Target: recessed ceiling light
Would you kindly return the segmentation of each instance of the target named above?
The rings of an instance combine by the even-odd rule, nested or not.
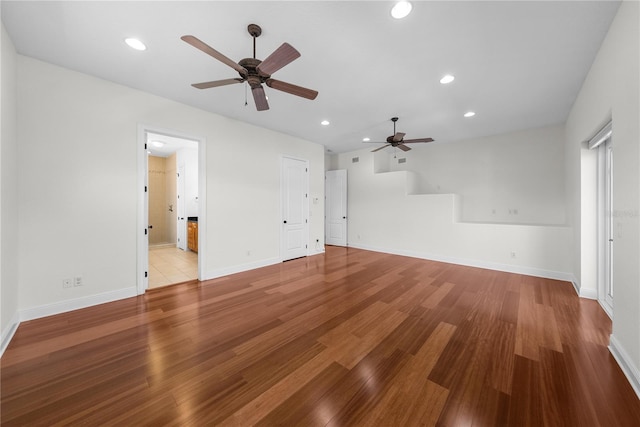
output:
[[[162,147],[166,144],[164,142],[155,140],[150,142],[156,147]]]
[[[366,137],[361,141],[365,142],[369,142],[370,140],[370,138],[368,137]]]
[[[393,18],[397,19],[401,19],[407,16],[411,12],[412,8],[412,4],[408,1],[398,1],[391,10],[391,14]]]
[[[321,123],[321,125],[326,126],[327,126],[331,123],[327,120],[323,120]]]
[[[471,111],[464,113],[464,117],[471,117],[475,115],[476,113],[472,111]]]
[[[127,38],[126,40],[125,38],[125,43],[132,48],[136,50],[143,51],[147,48],[145,44],[139,40],[134,38]]]
[[[453,76],[448,74],[448,75],[443,76],[440,80],[440,83],[443,84],[447,84],[453,81],[456,78]]]

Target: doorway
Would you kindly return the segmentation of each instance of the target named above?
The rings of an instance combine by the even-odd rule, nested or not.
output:
[[[139,139],[142,150],[139,161],[139,170],[142,182],[139,200],[140,211],[139,220],[141,233],[138,246],[138,294],[144,293],[146,289],[199,279],[202,275],[201,260],[205,249],[203,243],[198,247],[188,247],[186,227],[195,224],[198,235],[204,228],[204,190],[202,185],[204,172],[204,140],[165,130],[140,125],[139,130]]]
[[[597,206],[598,234],[597,238],[598,244],[598,301],[609,316],[613,317],[614,280],[613,261],[614,242],[613,203],[613,156],[612,127],[610,121],[589,143],[589,148],[597,150]]]

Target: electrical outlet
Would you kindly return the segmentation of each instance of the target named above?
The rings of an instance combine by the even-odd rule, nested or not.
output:
[[[83,286],[82,276],[76,276],[74,279],[73,286],[76,287]]]
[[[63,282],[63,288],[71,288],[73,285],[73,280],[70,278],[66,278],[68,279],[63,279],[62,284]]]

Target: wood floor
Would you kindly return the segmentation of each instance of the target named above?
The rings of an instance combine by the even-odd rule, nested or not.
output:
[[[607,349],[611,322],[595,301],[579,299],[569,283],[345,248],[327,247],[327,254],[300,259],[207,282],[177,285],[150,291],[146,295],[21,324],[1,362],[1,425],[97,425],[264,426],[640,426],[640,402]]]

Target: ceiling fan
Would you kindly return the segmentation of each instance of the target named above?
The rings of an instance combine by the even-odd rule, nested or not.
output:
[[[396,132],[396,122],[398,121],[398,117],[394,117],[390,119],[393,123],[394,129],[394,134],[386,138],[386,144],[376,149],[371,151],[374,152],[381,150],[389,146],[396,147],[406,152],[407,151],[411,150],[411,148],[403,144],[412,143],[432,142],[435,141],[431,138],[423,138],[404,140],[405,133],[400,132]],[[380,143],[379,141],[374,143]]]
[[[255,24],[250,24],[247,29],[249,33],[253,38],[253,58],[244,58],[237,63],[222,54],[192,35],[181,36],[182,40],[236,70],[241,77],[191,84],[194,88],[205,89],[239,83],[247,82],[251,88],[257,111],[269,110],[269,105],[262,84],[264,83],[271,88],[312,100],[318,96],[317,91],[306,88],[271,78],[272,74],[299,57],[300,53],[288,43],[284,43],[263,61],[256,59],[256,38],[261,35],[261,27]]]

